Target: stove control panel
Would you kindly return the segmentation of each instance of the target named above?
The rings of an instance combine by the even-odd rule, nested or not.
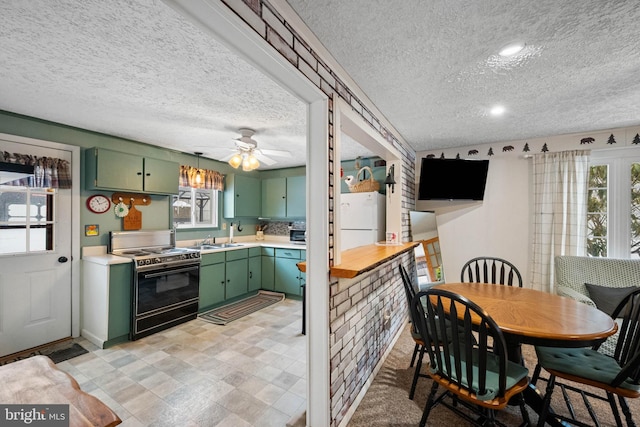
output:
[[[137,257],[135,260],[136,266],[146,266],[158,264],[173,263],[192,260],[195,261],[200,261],[200,251],[194,251],[192,252],[184,253],[173,255],[169,255],[141,257]]]

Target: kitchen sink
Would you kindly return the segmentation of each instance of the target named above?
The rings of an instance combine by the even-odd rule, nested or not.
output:
[[[219,244],[208,244],[192,246],[189,247],[190,249],[205,250],[221,249],[223,248],[238,247],[243,246],[242,244],[228,243],[223,243]]]

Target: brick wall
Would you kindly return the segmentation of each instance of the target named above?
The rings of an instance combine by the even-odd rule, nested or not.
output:
[[[330,364],[331,426],[337,426],[348,412],[358,394],[387,349],[398,330],[403,326],[407,312],[403,286],[397,273],[399,263],[403,262],[407,267],[413,267],[413,256],[407,254],[387,263],[353,281],[334,282],[330,284]],[[383,125],[367,105],[362,102],[344,82],[311,47],[282,17],[267,0],[221,0],[254,31],[302,73],[311,82],[328,96],[329,100],[329,165],[329,260],[333,265],[333,224],[334,194],[341,190],[333,188],[334,173],[339,173],[339,164],[334,161],[334,114],[333,101],[339,97],[345,100],[365,121],[402,154],[403,172],[401,177],[396,177],[396,191],[402,190],[402,237],[404,241],[409,241],[409,222],[408,211],[415,207],[415,154],[413,150],[402,145],[394,134]],[[384,316],[386,312],[392,314],[389,322],[385,325]]]

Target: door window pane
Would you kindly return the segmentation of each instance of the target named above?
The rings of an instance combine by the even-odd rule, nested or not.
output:
[[[53,250],[53,229],[54,223],[53,219],[55,190],[23,187],[0,187],[0,255],[46,251]]]

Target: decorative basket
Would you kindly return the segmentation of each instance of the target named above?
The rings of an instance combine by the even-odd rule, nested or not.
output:
[[[365,166],[359,170],[356,176],[356,181],[360,176],[361,172],[365,171],[365,170],[369,172],[369,179],[365,180],[359,181],[352,185],[349,185],[349,190],[353,193],[378,191],[380,187],[379,182],[374,179],[372,171],[369,166]]]

